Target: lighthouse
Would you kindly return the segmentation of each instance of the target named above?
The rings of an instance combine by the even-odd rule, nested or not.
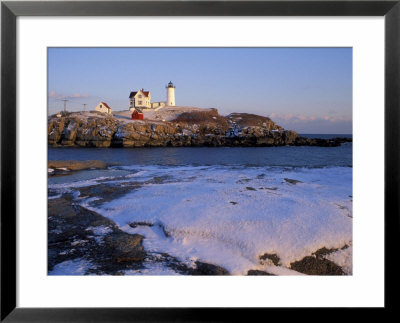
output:
[[[175,106],[175,87],[171,81],[170,81],[166,87],[167,89],[167,106]]]

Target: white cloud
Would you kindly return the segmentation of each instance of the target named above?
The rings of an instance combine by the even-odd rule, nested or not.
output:
[[[278,122],[281,121],[289,121],[292,123],[306,123],[312,121],[328,121],[332,123],[339,122],[351,122],[351,118],[340,116],[319,116],[321,117],[313,116],[300,115],[286,114],[280,114],[272,113],[269,117],[274,121]]]
[[[300,133],[345,133],[352,133],[352,119],[348,117],[342,116],[336,116],[328,115],[322,116],[304,115],[284,114],[280,114],[272,113],[269,117],[275,122],[286,129],[293,130]]]
[[[81,93],[65,94],[57,93],[53,90],[48,93],[49,98],[60,99],[70,99],[83,98],[87,98],[90,96],[86,93]]]

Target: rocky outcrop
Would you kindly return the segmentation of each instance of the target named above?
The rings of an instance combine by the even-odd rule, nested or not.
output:
[[[296,132],[284,129],[276,124],[269,118],[245,113],[233,113],[226,117],[220,116],[216,109],[206,112],[187,112],[170,122],[165,122],[146,120],[124,120],[108,115],[96,115],[86,116],[80,113],[67,114],[60,117],[50,116],[48,122],[48,144],[56,146],[105,147],[160,147],[171,146],[175,147],[186,146],[275,146],[294,145],[321,146],[332,147],[351,140],[350,138],[335,138],[330,140],[322,139],[310,139],[299,136]]]
[[[102,161],[98,160],[79,161],[73,160],[63,160],[59,161],[49,160],[48,163],[48,168],[56,170],[57,169],[65,169],[73,171],[89,169],[103,169],[107,168],[108,164]]]
[[[95,212],[75,204],[72,194],[63,194],[63,197],[49,199],[48,204],[48,271],[50,275],[63,275],[67,274],[82,275],[124,275],[128,273],[139,273],[147,267],[153,266],[166,268],[182,275],[230,275],[227,270],[217,265],[197,261],[191,266],[166,253],[147,252],[143,246],[143,236],[138,234],[130,234],[123,231],[112,221]],[[61,272],[52,270],[61,265],[70,263],[76,261],[86,264],[79,272],[70,273],[68,267]],[[145,223],[136,223],[133,227],[137,225],[153,225]],[[49,190],[49,196],[54,195]]]
[[[290,264],[290,268],[301,273],[309,275],[345,275],[345,274],[342,268],[333,262],[327,259],[319,257],[311,256],[307,256],[299,261],[294,262]]]
[[[136,234],[129,234],[120,230],[112,221],[92,211],[86,209],[72,202],[72,196],[65,195],[61,198],[48,200],[48,267],[49,273],[58,264],[79,259],[91,264],[85,274],[116,275],[122,275],[124,270],[143,268],[142,263],[146,256],[146,253],[142,245],[143,236]]]
[[[193,275],[229,275],[229,273],[225,268],[215,265],[202,262],[196,260],[195,265],[196,265],[194,269],[190,268],[189,274]]]
[[[248,270],[247,275],[250,276],[262,276],[267,275],[274,276],[274,275],[269,273],[265,271],[257,270]]]

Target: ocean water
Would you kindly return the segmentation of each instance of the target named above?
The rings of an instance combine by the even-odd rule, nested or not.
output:
[[[69,176],[49,177],[49,189],[58,194],[73,192],[77,203],[112,220],[125,232],[142,234],[145,238],[143,243],[146,250],[155,253],[167,253],[190,266],[197,260],[225,267],[231,274],[244,275],[251,269],[265,270],[278,275],[300,274],[290,269],[290,263],[299,260],[321,248],[341,248],[345,245],[351,246],[329,256],[332,261],[339,263],[348,275],[352,273],[352,143],[346,143],[339,147],[257,147],[235,148],[222,147],[214,148],[144,148],[134,149],[112,148],[108,149],[60,148],[48,148],[48,160],[101,160],[115,164],[104,170],[90,170],[73,173]],[[105,203],[92,203],[102,197],[79,197],[79,187],[103,183],[119,187],[134,182],[140,187]],[[150,268],[140,273],[131,271],[125,274],[171,275],[171,268]],[[281,258],[279,266],[259,260],[259,256],[265,253],[276,254]],[[60,263],[53,274],[65,274],[75,266]],[[143,222],[160,225],[130,227],[131,222]]]
[[[214,165],[262,166],[314,167],[339,166],[352,167],[352,143],[345,143],[338,147],[312,147],[304,146],[296,147],[292,146],[274,147],[175,147],[128,149],[120,148],[49,148],[48,155],[48,160],[101,160],[112,163],[118,163],[121,165],[157,165],[174,166],[191,165],[195,166]],[[306,133],[305,137],[314,138],[322,138],[327,139],[335,137],[351,137],[351,135],[307,135]]]

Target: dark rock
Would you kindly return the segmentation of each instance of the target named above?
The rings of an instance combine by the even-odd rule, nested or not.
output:
[[[149,252],[146,257],[146,263],[156,263],[160,266],[169,268],[178,273],[182,275],[229,275],[228,271],[221,267],[214,265],[198,261],[195,262],[195,268],[189,267],[178,259],[166,253]]]
[[[267,275],[271,275],[274,276],[274,275],[265,271],[257,270],[249,270],[247,274],[249,276]]]
[[[112,251],[112,256],[114,261],[119,262],[135,262],[142,261],[145,257],[146,253],[145,253],[141,244],[143,237],[137,234],[131,235],[123,232],[119,232],[105,237],[104,240],[106,248],[110,248]]]
[[[125,270],[139,271],[144,269],[144,263],[151,266],[152,263],[158,263],[173,270],[182,275],[229,275],[227,270],[219,266],[198,261],[195,262],[195,268],[191,268],[177,259],[165,253],[161,254],[147,253],[142,246],[143,236],[136,234],[129,234],[120,230],[113,221],[83,207],[74,204],[73,194],[65,194],[60,198],[48,200],[48,271],[52,270],[54,266],[65,261],[79,259],[83,259],[91,264],[84,274],[107,275],[123,275]],[[144,222],[132,222],[131,227],[142,225],[153,226],[157,225],[163,230],[165,235],[169,236],[162,223],[151,224]],[[104,232],[100,235],[95,234],[99,228]],[[55,194],[51,190],[50,195]]]
[[[92,265],[85,274],[112,275],[122,274],[122,270],[142,268],[142,261],[146,255],[142,245],[142,241],[143,237],[139,235],[131,235],[122,231],[110,220],[92,211],[86,209],[73,203],[72,196],[64,194],[61,198],[48,200],[48,270],[51,271],[55,265],[68,260],[83,259]],[[107,229],[105,233],[99,236],[93,233],[99,226],[102,229]]]
[[[96,160],[81,161],[71,160],[65,160],[57,161],[49,160],[48,163],[48,168],[57,169],[65,168],[69,170],[75,170],[73,171],[82,170],[95,168],[98,169],[104,169],[108,167],[108,164],[102,161]]]
[[[328,249],[325,247],[318,249],[317,251],[312,254],[313,255],[317,257],[317,258],[321,258],[329,254],[339,250],[340,249],[334,248]]]
[[[129,223],[129,225],[130,227],[135,228],[139,226],[145,226],[152,227],[153,225],[153,224],[145,222],[137,221],[139,222],[135,222]]]
[[[256,189],[252,187],[246,187],[247,190],[256,191]]]
[[[311,255],[313,255],[318,258],[323,258],[323,257],[339,250],[343,250],[349,247],[348,246],[346,243],[342,248],[332,248],[328,249],[325,247],[319,249],[315,252]]]
[[[301,181],[287,178],[284,178],[285,181],[293,185],[296,185],[298,183],[302,183]]]
[[[274,191],[279,189],[276,187],[263,187],[259,189],[271,190]]]
[[[246,179],[241,179],[235,182],[238,184],[243,184],[251,181],[251,179],[250,179],[244,178]]]
[[[301,273],[309,275],[345,275],[341,267],[337,265],[333,262],[329,260],[323,258],[319,258],[312,256],[305,256],[302,260],[294,262],[290,264],[290,268]]]
[[[272,254],[266,253],[260,256],[259,257],[260,260],[264,260],[268,259],[272,261],[275,266],[279,265],[280,259],[277,255],[278,254]]]
[[[97,206],[102,204],[113,200],[139,188],[143,185],[142,183],[132,182],[127,183],[124,185],[116,186],[105,182],[99,184],[88,186],[81,187],[77,188],[81,196],[93,197],[97,197],[97,199],[91,202],[90,205]]]
[[[229,272],[225,269],[219,266],[202,262],[198,261],[195,262],[196,266],[196,269],[193,269],[189,270],[190,274],[193,275],[229,275]]]
[[[57,177],[64,176],[68,176],[72,174],[70,170],[66,169],[68,170],[60,169],[53,169],[53,171],[52,172],[48,172],[48,176],[51,177]]]

